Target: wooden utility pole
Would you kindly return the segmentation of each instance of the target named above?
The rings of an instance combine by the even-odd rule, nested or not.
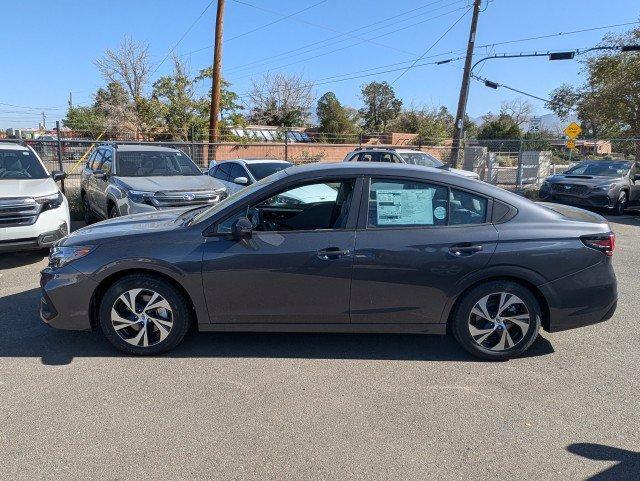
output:
[[[453,167],[457,167],[459,163],[461,145],[464,134],[464,124],[468,94],[469,90],[470,78],[478,19],[480,11],[481,0],[474,0],[473,13],[470,30],[463,75],[458,104],[454,130],[452,157]]]
[[[212,84],[209,129],[209,159],[215,159],[215,149],[214,145],[219,139],[219,135],[218,126],[220,110],[221,72],[222,47],[223,37],[223,23],[225,0],[218,0],[217,5],[215,32]]]

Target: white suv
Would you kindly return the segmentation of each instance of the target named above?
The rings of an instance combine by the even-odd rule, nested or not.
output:
[[[442,169],[468,178],[479,179],[479,175],[477,173],[465,170],[451,168],[430,154],[421,151],[409,149],[404,149],[373,147],[367,147],[363,148],[357,148],[353,151],[347,154],[342,162],[348,162],[353,161],[402,163]]]
[[[55,242],[69,233],[70,221],[68,201],[59,189],[55,181],[65,179],[66,173],[55,171],[50,174],[35,151],[29,147],[13,142],[0,142],[0,252],[49,248]]]

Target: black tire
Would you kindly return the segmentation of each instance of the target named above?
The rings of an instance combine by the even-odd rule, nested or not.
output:
[[[108,213],[108,218],[110,219],[115,218],[120,216],[118,210],[116,206],[112,204],[112,205],[109,206]]]
[[[497,361],[510,359],[521,355],[531,346],[538,336],[541,320],[541,309],[537,300],[530,290],[517,283],[509,281],[490,281],[475,287],[465,294],[458,304],[454,313],[450,327],[453,334],[462,347],[475,356],[484,359]],[[516,326],[512,321],[504,324],[508,332],[519,336],[513,345],[505,349],[493,350],[478,343],[471,334],[470,329],[472,310],[480,300],[493,293],[505,293],[517,296],[522,302],[530,316],[528,330],[523,334],[521,329]],[[500,336],[502,331],[505,327],[499,326],[501,330],[495,330],[491,336]],[[496,324],[487,323],[489,328]],[[490,342],[491,338],[484,342]]]
[[[86,225],[90,225],[96,221],[96,219],[91,210],[86,194],[83,192],[81,195],[82,204],[83,208],[83,219]]]
[[[103,334],[116,348],[125,353],[136,355],[156,355],[171,350],[181,342],[188,331],[192,318],[192,311],[189,303],[184,294],[177,289],[172,283],[160,277],[149,274],[133,274],[123,277],[108,288],[101,300],[99,310],[99,321]],[[120,296],[133,289],[140,289],[156,292],[165,299],[170,307],[171,317],[173,324],[166,338],[146,347],[139,345],[134,345],[124,340],[114,327],[111,317],[112,310],[119,301]],[[149,339],[154,331],[159,332],[156,326],[149,324]],[[136,326],[127,329],[133,330]],[[138,332],[142,329],[138,327]]]
[[[621,191],[612,212],[616,216],[620,216],[624,215],[625,209],[627,208],[628,200],[628,196],[626,191]]]

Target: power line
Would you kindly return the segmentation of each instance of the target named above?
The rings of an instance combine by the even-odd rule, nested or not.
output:
[[[422,55],[417,59],[408,67],[391,82],[391,86],[392,85],[401,78],[410,70],[415,66],[417,62],[424,58],[427,53],[434,47],[455,27],[466,15],[470,10],[468,7],[467,10],[446,30],[435,42],[430,45],[428,49],[424,51]]]
[[[481,82],[487,85],[487,81],[488,82],[496,86],[495,88],[503,87],[504,88],[518,93],[527,96],[544,102],[548,104],[551,101],[549,100],[538,96],[515,88],[501,83],[489,81],[488,79],[481,77],[477,75],[472,75],[472,78],[477,81]]]
[[[171,47],[167,53],[161,61],[150,74],[151,75],[155,74],[162,64],[168,59],[171,54],[188,34],[211,6],[215,0],[211,0],[200,14],[192,23],[175,44]]]
[[[258,75],[272,71],[277,70],[308,61],[340,51],[365,43],[366,40],[362,41],[321,53],[317,55],[296,61],[270,68],[269,69],[252,74],[244,75],[239,77],[235,77],[235,80],[237,80]],[[423,20],[406,26],[402,28],[397,28],[385,33],[377,35],[376,38],[379,38],[390,35],[409,28],[431,21],[467,8],[468,7],[463,7],[432,17]]]
[[[39,107],[25,106],[13,104],[8,103],[0,102],[0,106],[1,105],[17,108],[20,108],[24,109],[41,111],[42,110],[61,110],[66,108],[66,106],[44,107]]]
[[[282,21],[288,19],[313,8],[317,6],[327,2],[329,0],[322,0],[318,2],[295,12],[282,16],[278,19],[250,30],[229,38],[225,41],[228,42],[237,39],[273,25]],[[231,0],[237,3],[272,13],[277,13],[275,14],[281,15],[280,13],[261,8],[241,0]]]

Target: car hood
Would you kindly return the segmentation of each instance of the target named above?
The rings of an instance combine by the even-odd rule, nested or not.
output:
[[[0,198],[31,197],[38,197],[53,194],[58,192],[58,186],[52,178],[46,178],[44,179],[0,179]]]
[[[64,246],[79,245],[98,245],[110,239],[118,237],[130,236],[140,234],[159,233],[174,230],[181,227],[181,223],[177,219],[181,214],[190,208],[180,208],[178,209],[169,209],[150,213],[136,214],[122,217],[118,217],[107,220],[76,230],[61,241],[60,245]]]
[[[143,177],[118,177],[119,182],[129,189],[150,192],[182,191],[186,192],[216,190],[225,188],[223,184],[218,180],[205,174],[193,176],[165,176]]]
[[[547,178],[546,181],[550,183],[554,183],[580,185],[584,185],[592,187],[603,185],[608,185],[619,182],[623,182],[624,178],[620,177],[594,176],[576,176],[561,174],[557,174]]]
[[[463,176],[469,178],[477,179],[480,177],[477,173],[465,170],[452,168],[448,168],[447,171],[455,174]]]

